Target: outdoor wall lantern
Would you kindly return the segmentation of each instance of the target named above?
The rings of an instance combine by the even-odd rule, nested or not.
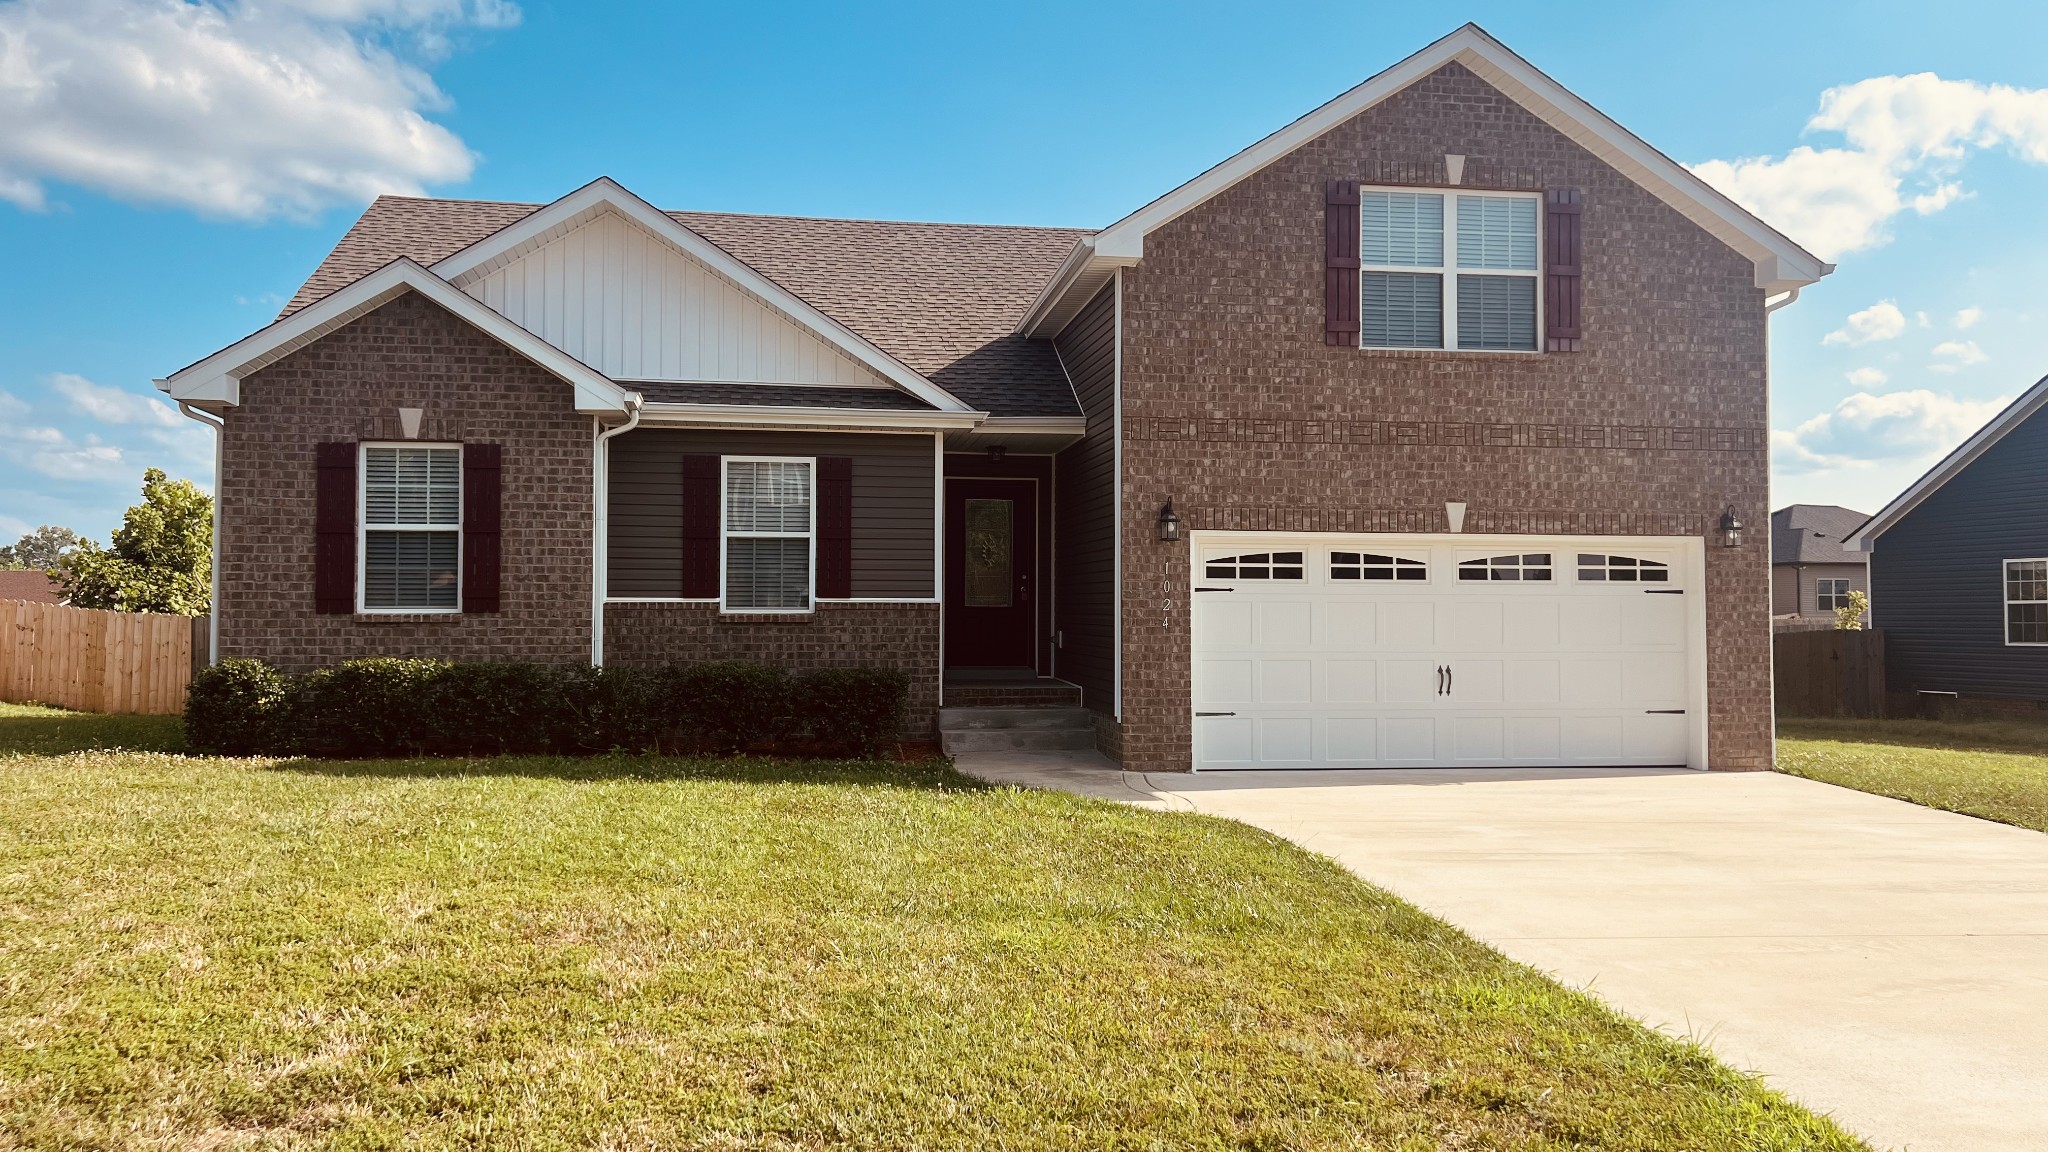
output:
[[[1743,527],[1742,522],[1736,517],[1731,504],[1724,512],[1718,525],[1723,538],[1724,547],[1735,548],[1740,546]]]
[[[1158,539],[1163,542],[1175,542],[1181,539],[1181,521],[1174,509],[1170,498],[1161,509],[1157,519],[1158,531]]]

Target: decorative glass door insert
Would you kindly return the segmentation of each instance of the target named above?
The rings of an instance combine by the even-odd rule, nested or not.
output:
[[[1013,579],[1013,524],[1014,502],[1001,499],[970,499],[965,502],[965,604],[970,607],[1007,607],[1011,603]]]

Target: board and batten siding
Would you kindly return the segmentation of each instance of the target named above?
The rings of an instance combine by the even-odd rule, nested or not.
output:
[[[1116,632],[1115,424],[1116,286],[1113,281],[1082,308],[1056,339],[1056,346],[1087,420],[1084,438],[1055,457],[1057,503],[1055,523],[1056,630],[1065,640],[1055,653],[1055,675],[1082,687],[1085,707],[1108,716],[1114,713]]]
[[[743,289],[618,214],[606,212],[504,266],[462,286],[466,293],[553,345],[615,379],[866,385],[886,384],[863,364]]]
[[[2048,646],[2008,646],[2004,642],[2003,560],[2048,556],[2048,420],[2037,414],[2024,421],[1878,537],[1869,563],[1873,625],[1886,633],[1887,690],[1891,692],[1950,691],[1969,696],[2048,700]]]
[[[930,600],[934,583],[934,453],[930,435],[795,433],[641,428],[610,441],[608,529],[608,595],[620,598],[679,598],[682,590],[682,461],[689,454],[768,456],[847,456],[853,461],[852,596],[857,599]]]

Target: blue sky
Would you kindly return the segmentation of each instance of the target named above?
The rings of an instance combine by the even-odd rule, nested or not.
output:
[[[1840,502],[1871,511],[2048,367],[2048,226],[2048,81],[2038,60],[2048,9],[2037,3],[1813,3],[1625,4],[1533,5],[1245,4],[715,5],[526,0],[0,0],[0,540],[49,521],[105,538],[151,465],[210,483],[208,436],[157,402],[149,382],[265,324],[377,189],[544,201],[606,173],[664,207],[847,216],[1101,226],[1470,18],[1664,151],[1718,182],[1842,268],[1773,320],[1775,502]]]

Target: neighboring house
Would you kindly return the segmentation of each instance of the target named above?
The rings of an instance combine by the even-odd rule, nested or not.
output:
[[[22,569],[18,570],[0,570],[0,601],[20,601],[36,603],[60,604],[64,602],[61,586],[41,569]]]
[[[2005,705],[2048,703],[2048,415],[2048,378],[2018,398],[1851,535],[1850,546],[1868,554],[1874,617],[1885,634],[1887,691],[1897,697],[1926,691]]]
[[[1866,556],[1845,547],[1850,534],[1869,519],[1869,515],[1839,506],[1795,504],[1774,512],[1771,517],[1772,613],[1781,625],[1833,627],[1837,607],[1847,606],[1850,591],[1869,592]]]
[[[1103,748],[1131,768],[1679,764],[1762,770],[1772,762],[1767,548],[1756,531],[1729,547],[1724,519],[1761,520],[1767,491],[1767,310],[1832,270],[1469,24],[1101,231],[661,212],[607,179],[546,205],[379,198],[270,327],[160,382],[169,395],[220,420],[218,652],[303,668],[368,653],[635,663],[747,656],[791,666],[892,663],[912,675],[912,728],[929,732],[940,698],[988,699],[972,685],[1045,676],[1076,686]]]

